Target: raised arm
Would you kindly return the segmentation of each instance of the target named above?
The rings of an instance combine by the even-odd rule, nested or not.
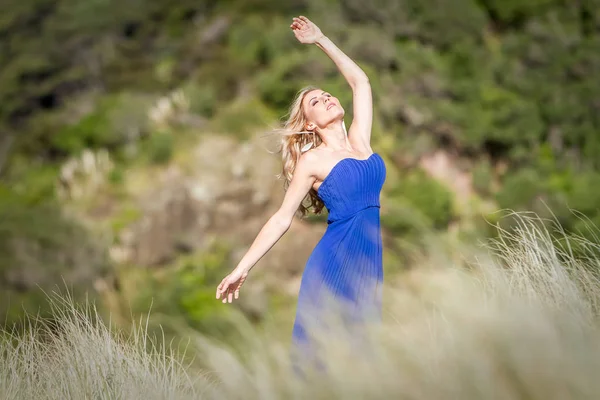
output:
[[[368,77],[362,69],[349,57],[344,53],[326,36],[321,31],[318,27],[304,16],[298,18],[294,18],[291,26],[297,39],[302,43],[308,44],[314,43],[330,57],[344,77],[350,86],[353,92],[353,120],[348,133],[348,137],[353,147],[370,150],[370,144],[373,109],[371,88]]]
[[[239,299],[239,291],[249,272],[260,259],[268,252],[287,231],[291,225],[296,211],[316,180],[312,170],[312,154],[306,153],[301,158],[295,170],[294,175],[287,190],[282,204],[276,213],[272,215],[262,228],[246,253],[239,262],[236,268],[221,281],[217,288],[216,299],[222,298],[223,303],[231,303],[235,299]]]

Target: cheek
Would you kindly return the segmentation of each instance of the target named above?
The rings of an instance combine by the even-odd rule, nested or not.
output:
[[[304,109],[304,115],[306,119],[311,120],[314,118],[315,114],[315,112],[314,107],[312,107],[309,105],[307,105]]]
[[[319,110],[318,107],[311,107],[305,114],[308,120],[317,122],[318,121],[323,118],[323,114],[322,110]]]

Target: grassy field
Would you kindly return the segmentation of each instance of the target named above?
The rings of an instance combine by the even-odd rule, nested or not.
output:
[[[186,353],[179,351],[183,347],[148,336],[143,319],[125,334],[101,320],[91,304],[77,304],[67,295],[56,293],[47,296],[54,309],[54,318],[41,320],[30,316],[26,329],[4,332],[0,344],[0,398],[9,399],[248,399],[332,398],[463,399],[594,399],[600,397],[600,381],[596,378],[600,365],[600,327],[598,313],[600,282],[596,275],[600,262],[596,256],[599,244],[575,236],[556,241],[535,216],[515,213],[516,229],[504,231],[483,249],[466,252],[459,266],[440,255],[404,277],[402,284],[386,288],[385,323],[369,331],[369,354],[350,347],[347,341],[337,339],[322,352],[326,373],[317,371],[300,379],[291,371],[287,341],[273,340],[267,329],[259,333],[243,320],[238,324],[244,340],[231,347],[190,332]],[[588,259],[577,259],[569,252],[572,246],[589,249]]]

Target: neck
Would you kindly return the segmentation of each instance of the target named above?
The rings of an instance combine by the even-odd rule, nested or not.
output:
[[[328,149],[333,150],[351,150],[349,142],[344,128],[343,121],[340,120],[325,127],[326,128],[319,129],[319,135],[323,143],[320,147],[322,146]]]

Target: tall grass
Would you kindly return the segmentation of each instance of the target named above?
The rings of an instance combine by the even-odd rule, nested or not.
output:
[[[407,275],[400,286],[386,288],[384,324],[371,330],[362,350],[351,346],[341,329],[333,342],[317,334],[316,339],[328,344],[322,350],[324,368],[300,377],[290,369],[288,342],[273,341],[270,332],[258,333],[246,324],[239,324],[245,339],[232,348],[192,333],[191,346],[196,355],[195,363],[183,364],[184,356],[169,350],[170,346],[150,340],[143,324],[137,324],[130,335],[119,334],[99,320],[93,307],[78,308],[69,298],[50,296],[56,310],[54,322],[33,321],[25,332],[6,332],[0,344],[0,397],[8,399],[86,399],[269,399],[330,398],[469,399],[577,399],[600,398],[600,321],[598,314],[600,287],[596,272],[600,267],[597,255],[598,244],[579,237],[556,240],[534,215],[514,214],[515,230],[501,230],[498,238],[488,243],[485,251],[465,253],[465,261],[455,266],[450,259],[441,266],[437,256],[435,265],[425,265]],[[576,258],[569,244],[574,241],[590,250],[588,258]]]

